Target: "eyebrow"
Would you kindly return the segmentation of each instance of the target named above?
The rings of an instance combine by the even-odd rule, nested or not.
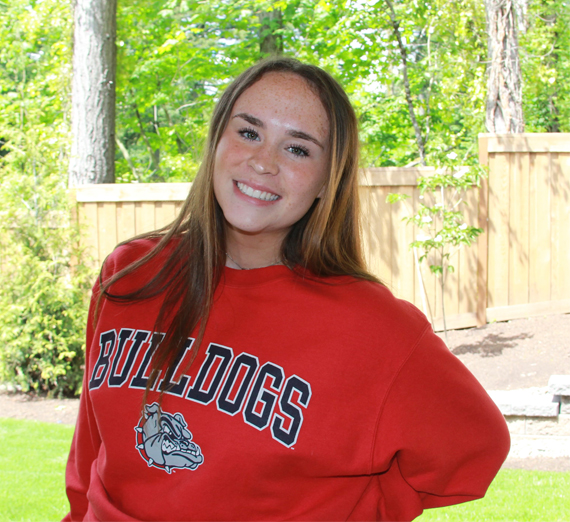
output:
[[[324,150],[324,146],[321,142],[311,135],[302,131],[294,130],[290,130],[286,133],[294,138],[302,139],[308,141],[315,143],[319,147]],[[247,113],[239,113],[235,115],[231,118],[239,118],[243,119],[252,125],[262,128],[266,128],[265,127],[264,123],[259,119]]]

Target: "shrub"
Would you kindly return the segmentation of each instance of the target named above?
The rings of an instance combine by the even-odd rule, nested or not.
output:
[[[78,231],[72,220],[65,189],[50,176],[34,184],[27,176],[11,177],[5,169],[2,176],[3,183],[0,191],[2,256],[0,270],[0,341],[2,348],[0,352],[0,379],[22,386],[23,391],[33,390],[53,395],[73,395],[80,391],[84,354],[84,332],[91,273],[80,261],[82,257],[78,247]]]
[[[69,133],[69,82],[71,70],[71,2],[12,0],[0,4],[0,104],[0,379],[20,385],[24,389],[56,395],[71,395],[79,392],[83,360],[83,335],[91,275],[82,263],[82,255],[78,247],[78,232],[71,219],[70,206],[66,192]]]

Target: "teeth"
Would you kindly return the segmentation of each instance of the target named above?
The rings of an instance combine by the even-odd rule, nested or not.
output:
[[[259,190],[255,190],[243,183],[237,181],[237,186],[242,193],[251,197],[265,201],[273,201],[277,200],[279,196],[275,194],[268,192],[263,192]]]

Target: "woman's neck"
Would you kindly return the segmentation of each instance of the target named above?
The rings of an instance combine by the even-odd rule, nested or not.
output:
[[[283,238],[278,237],[253,235],[245,234],[228,228],[226,236],[226,266],[237,269],[249,269],[260,268],[275,265],[281,263],[281,246]]]

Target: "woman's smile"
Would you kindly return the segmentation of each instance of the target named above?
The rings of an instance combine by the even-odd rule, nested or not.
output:
[[[232,242],[255,241],[270,242],[278,247],[292,225],[302,218],[322,192],[327,182],[329,163],[329,126],[328,117],[320,99],[306,80],[292,73],[268,73],[241,94],[234,105],[231,117],[216,149],[214,173],[214,193],[226,219],[228,248],[232,252]],[[275,258],[275,251],[270,257]]]
[[[279,195],[273,193],[262,188],[255,188],[243,182],[235,181],[235,185],[241,193],[251,198],[259,200],[265,202],[271,202],[275,201],[279,199]]]

